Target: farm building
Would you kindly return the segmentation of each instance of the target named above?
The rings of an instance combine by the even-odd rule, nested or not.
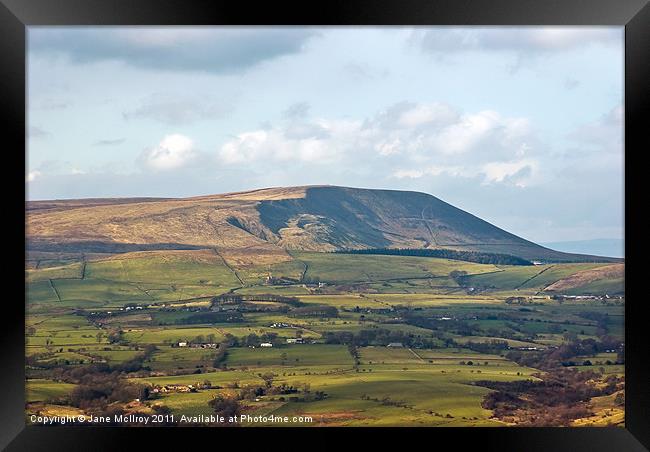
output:
[[[260,347],[271,347],[274,345],[271,343],[265,342],[260,344]]]
[[[220,344],[218,343],[192,343],[189,347],[196,348],[201,348],[206,349],[210,348],[211,349],[215,349],[219,348]]]
[[[303,344],[304,342],[305,341],[301,338],[287,338],[286,341],[289,344]]]
[[[404,345],[400,342],[395,342],[394,343],[390,343],[386,346],[388,347],[395,348],[402,348],[403,346]]]

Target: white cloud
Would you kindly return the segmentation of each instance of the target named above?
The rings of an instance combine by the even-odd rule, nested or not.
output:
[[[527,186],[538,167],[538,162],[531,159],[524,159],[524,160],[504,162],[491,162],[483,165],[481,172],[485,175],[485,180],[487,183],[494,182],[503,182],[509,179],[518,187],[523,187]]]
[[[405,170],[403,169],[395,171],[392,176],[399,179],[409,178],[407,179],[418,179],[427,176],[438,176],[445,174],[452,176],[457,176],[470,177],[475,175],[470,171],[458,166],[430,166],[423,169],[417,169]]]
[[[233,164],[249,162],[256,160],[261,161],[269,160],[282,161],[293,161],[319,163],[327,163],[338,158],[339,150],[335,141],[328,138],[336,126],[333,124],[323,123],[318,125],[318,130],[322,130],[322,135],[316,135],[309,133],[301,134],[291,130],[274,128],[267,130],[258,130],[242,133],[223,145],[217,154],[225,164]]]
[[[41,176],[42,174],[41,172],[37,170],[29,171],[26,177],[26,182],[32,182]]]
[[[457,115],[455,111],[448,105],[439,103],[435,103],[433,104],[424,104],[414,105],[402,112],[399,117],[398,124],[404,128],[412,128],[427,124],[444,123],[455,120]]]
[[[504,117],[497,112],[488,110],[475,113],[462,113],[448,105],[439,103],[425,104],[399,103],[381,112],[373,118],[365,121],[361,135],[372,143],[375,150],[383,155],[403,154],[408,155],[417,160],[419,156],[430,156],[434,154],[441,156],[468,153],[474,154],[474,158],[486,158],[475,153],[489,149],[492,156],[509,157],[514,151],[528,148],[534,139],[529,121],[525,118],[516,118]]]
[[[520,53],[540,52],[540,53],[564,51],[592,45],[621,45],[622,29],[618,27],[575,27],[555,26],[539,27],[534,27],[462,28],[456,27],[452,28],[442,27],[414,31],[410,40],[420,45],[423,50],[438,53],[454,51],[508,51]]]
[[[499,115],[494,112],[487,111],[476,114],[464,115],[460,120],[445,127],[437,134],[433,138],[432,144],[443,153],[453,154],[466,152],[490,135],[496,128],[500,121]]]
[[[242,132],[218,148],[218,157],[223,164],[232,166],[270,162],[280,162],[286,166],[308,163],[312,165],[327,165],[335,163],[340,167],[361,169],[365,167],[374,168],[378,176],[402,179],[413,179],[445,175],[455,177],[477,177],[487,183],[528,184],[539,164],[530,159],[537,143],[527,118],[505,117],[495,111],[489,110],[472,113],[463,113],[446,104],[439,103],[423,104],[400,102],[365,120],[344,120],[324,119],[287,121],[280,126]]]
[[[532,28],[519,33],[515,36],[521,39],[519,45],[546,50],[564,50],[586,45],[601,44],[615,44],[620,37],[620,33],[616,29],[610,28],[586,28],[552,27]],[[503,36],[502,39],[495,40],[498,46],[509,46],[507,36]]]
[[[483,184],[498,183],[507,183],[521,188],[526,187],[535,182],[538,175],[539,162],[534,159],[521,159],[523,160],[499,161],[494,161],[479,165],[474,165],[470,162],[465,162],[464,165],[446,166],[434,165],[417,169],[398,169],[392,173],[392,177],[399,179],[420,179],[430,177],[437,177],[442,175],[454,177],[473,178],[480,180]]]
[[[189,138],[180,134],[166,135],[161,142],[155,147],[143,152],[140,159],[144,166],[155,171],[165,171],[179,168],[184,166],[198,157],[198,152],[195,150],[193,141]]]

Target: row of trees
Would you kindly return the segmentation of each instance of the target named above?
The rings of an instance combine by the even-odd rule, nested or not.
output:
[[[624,344],[614,338],[607,336],[602,336],[599,341],[591,338],[583,339],[574,339],[567,343],[562,344],[556,348],[549,348],[544,350],[523,352],[514,350],[507,353],[505,357],[520,364],[520,365],[544,370],[556,368],[575,364],[575,357],[582,356],[589,356],[609,350],[617,350],[617,358],[615,364],[624,364],[625,360],[624,348]]]
[[[361,330],[355,333],[349,331],[325,332],[323,336],[326,343],[331,344],[341,344],[357,346],[379,345],[384,346],[393,343],[400,343],[407,347],[426,348],[431,348],[439,346],[439,341],[434,337],[429,338],[406,333],[399,331],[393,331],[382,328],[376,328]]]
[[[334,253],[371,255],[389,255],[404,256],[431,257],[465,261],[485,264],[504,265],[520,265],[525,266],[534,265],[531,261],[512,255],[472,251],[462,251],[450,249],[434,249],[390,248],[371,248],[369,249],[354,249],[334,251]]]
[[[304,306],[304,303],[300,302],[299,298],[295,297],[290,297],[271,294],[237,294],[227,293],[212,298],[211,302],[213,307],[222,304],[236,304],[244,302],[258,301],[265,302],[273,302],[282,303],[297,307]]]

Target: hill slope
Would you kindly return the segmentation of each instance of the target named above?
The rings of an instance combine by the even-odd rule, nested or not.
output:
[[[556,261],[617,261],[613,259],[557,252],[518,237],[428,194],[404,191],[363,189],[328,186],[274,188],[235,193],[179,199],[134,198],[130,199],[100,200],[35,201],[27,203],[28,249],[44,251],[99,252],[119,252],[155,249],[213,248],[225,253],[289,259],[286,250],[330,251],[344,249],[375,248],[444,248],[509,254],[533,260]]]

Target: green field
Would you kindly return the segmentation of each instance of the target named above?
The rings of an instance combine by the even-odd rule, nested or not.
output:
[[[163,256],[159,255],[106,260],[87,264],[86,269],[87,277],[93,279],[99,279],[117,281],[127,281],[133,283],[160,284],[166,286],[173,284],[194,285],[204,285],[230,287],[237,284],[237,280],[233,273],[218,257],[205,256],[198,257],[183,255],[168,254]]]
[[[338,366],[351,368],[352,364],[352,359],[345,346],[336,345],[293,345],[284,347],[264,348],[240,348],[229,351],[227,360],[227,364],[231,367],[270,367],[274,368],[281,367],[301,367]]]
[[[473,287],[503,290],[515,290],[519,292],[529,292],[533,293],[541,290],[559,280],[567,277],[580,271],[592,269],[608,265],[609,264],[594,264],[588,263],[570,264],[555,264],[524,267],[510,266],[503,266],[497,272],[475,275],[471,275],[466,278],[466,284]],[[567,290],[565,294],[570,295],[616,293],[620,293],[622,283],[621,279],[602,279],[578,288]]]
[[[28,380],[26,387],[26,402],[44,402],[66,396],[74,387],[74,385],[70,384],[39,379]]]
[[[356,282],[372,282],[424,278],[447,277],[453,270],[465,271],[469,274],[477,274],[495,271],[496,267],[492,265],[477,264],[453,260],[419,257],[385,256],[379,255],[367,256],[361,255],[294,252],[295,258],[307,265],[306,278],[312,280],[340,284]]]

